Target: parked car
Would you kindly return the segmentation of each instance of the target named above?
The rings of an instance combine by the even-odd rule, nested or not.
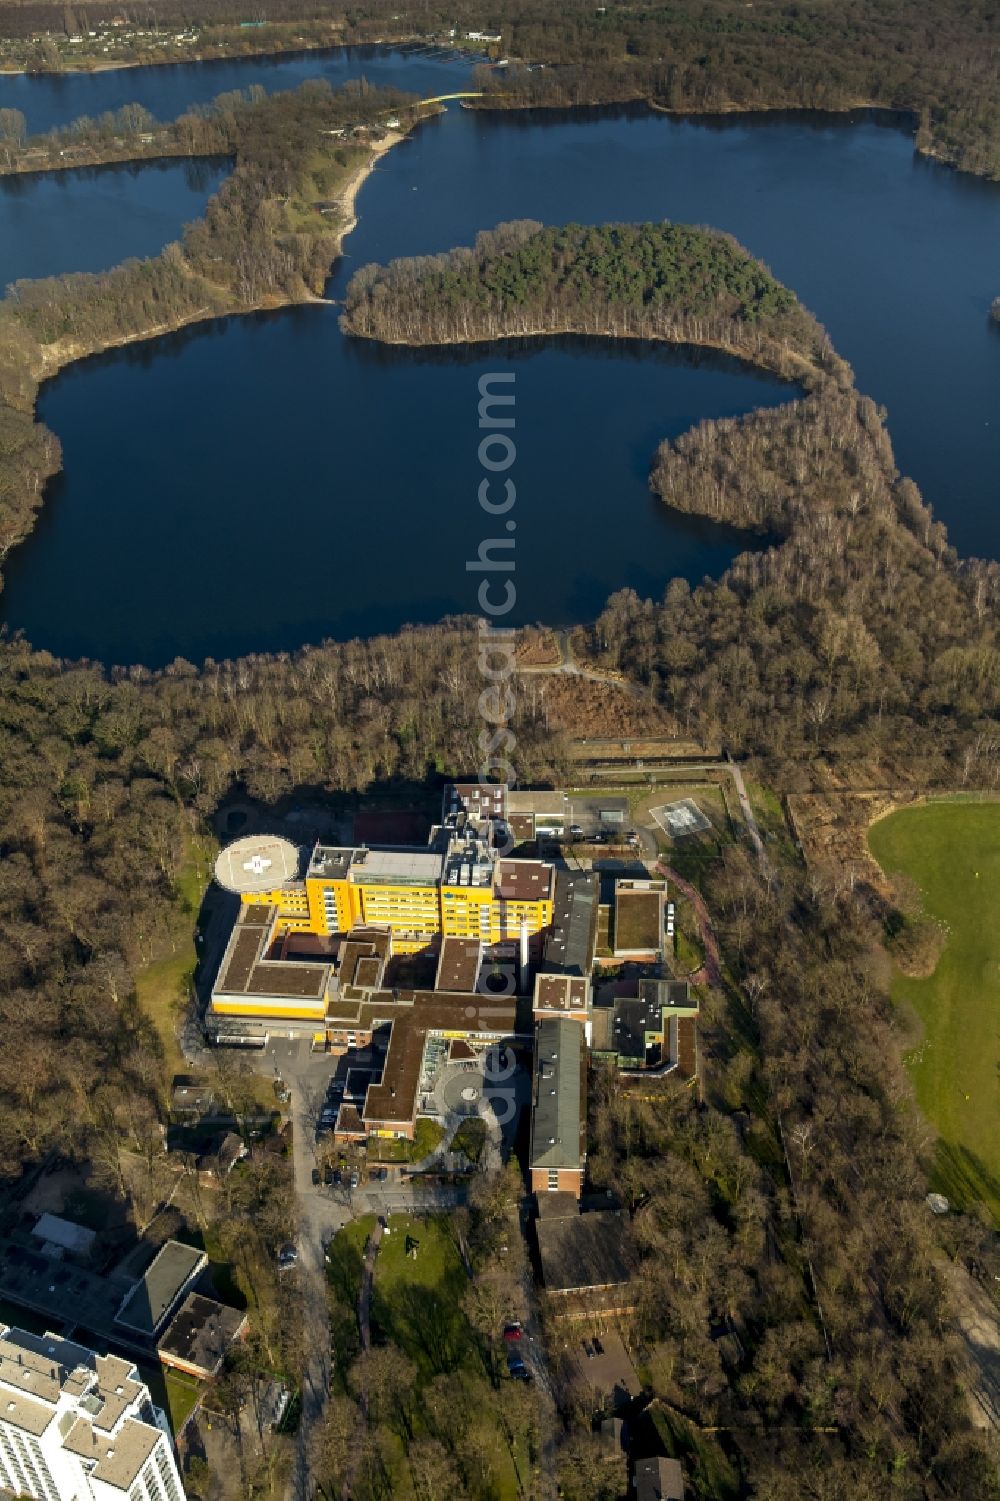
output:
[[[358,1171],[356,1169],[351,1171],[350,1180],[350,1188],[353,1190],[357,1188],[360,1180]]]
[[[312,1177],[312,1184],[314,1187],[319,1186],[321,1179],[320,1171],[318,1167],[312,1169],[311,1179]]]
[[[585,1340],[583,1343],[583,1347],[585,1354],[588,1359],[591,1359],[595,1357],[596,1353],[594,1346],[590,1340]]]
[[[515,1380],[530,1381],[530,1374],[522,1358],[518,1355],[512,1353],[508,1355],[507,1363],[509,1375]]]
[[[584,836],[584,830],[582,826],[576,823],[570,825],[569,834],[575,838],[580,838]]]
[[[599,1338],[595,1336],[592,1341],[595,1352],[598,1355],[604,1355],[604,1348],[602,1343]]]
[[[503,1336],[506,1341],[513,1343],[521,1340],[523,1331],[521,1323],[516,1321],[505,1324],[503,1331]]]
[[[388,1178],[388,1170],[385,1166],[375,1169],[373,1176],[378,1182],[385,1182]]]
[[[296,1247],[291,1244],[287,1244],[280,1249],[278,1254],[277,1263],[279,1271],[290,1269],[296,1265],[298,1258],[298,1252]]]

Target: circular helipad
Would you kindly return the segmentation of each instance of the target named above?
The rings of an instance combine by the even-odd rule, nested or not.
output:
[[[238,839],[221,851],[215,863],[215,879],[224,889],[240,894],[260,893],[273,890],[298,877],[300,861],[298,846],[285,839],[272,835],[254,835]]]

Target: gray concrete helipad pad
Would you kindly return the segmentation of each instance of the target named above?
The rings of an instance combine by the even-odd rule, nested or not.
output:
[[[651,810],[652,815],[663,831],[672,838],[678,838],[710,830],[712,826],[711,822],[701,810],[693,799],[686,798]]]
[[[241,894],[260,893],[276,889],[298,876],[300,863],[299,848],[292,842],[274,835],[261,834],[246,836],[225,847],[217,858],[215,868],[216,881],[226,890]]]

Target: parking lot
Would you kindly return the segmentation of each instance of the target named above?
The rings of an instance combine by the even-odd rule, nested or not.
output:
[[[571,823],[581,830],[584,838],[599,833],[620,835],[631,828],[628,800],[624,796],[610,796],[574,797],[571,801]]]

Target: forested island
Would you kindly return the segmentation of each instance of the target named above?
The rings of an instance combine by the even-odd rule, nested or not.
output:
[[[104,349],[170,331],[198,320],[319,297],[352,215],[355,192],[374,158],[401,137],[379,123],[405,109],[407,95],[350,85],[337,92],[321,81],[268,97],[259,90],[222,96],[210,107],[193,111],[172,127],[190,154],[234,156],[234,169],[198,221],[154,259],[128,262],[106,273],[82,273],[14,283],[0,305],[0,559],[31,528],[47,480],[60,466],[59,441],[34,419],[39,383],[72,361]]]
[[[517,221],[480,234],[473,248],[361,268],[348,286],[341,323],[346,333],[390,343],[432,345],[568,333],[657,340],[717,348],[804,384],[850,380],[850,372],[834,352],[823,329],[790,292],[730,237],[713,230],[668,224],[545,227],[533,221]]]

